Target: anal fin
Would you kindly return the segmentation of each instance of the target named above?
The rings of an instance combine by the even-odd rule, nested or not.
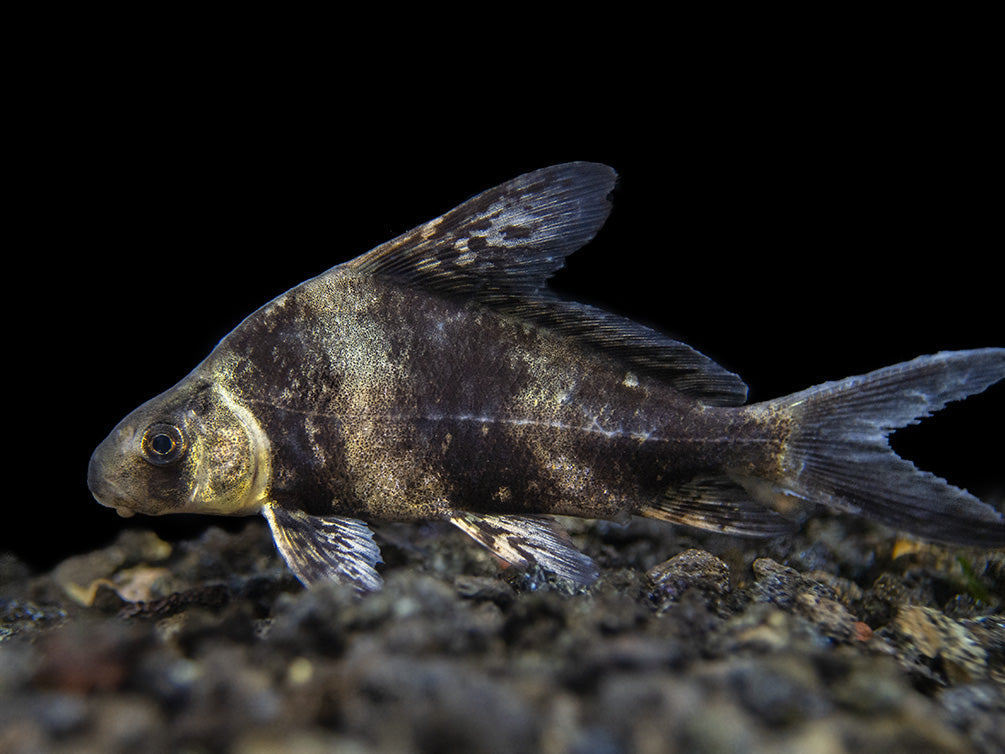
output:
[[[760,537],[768,537],[790,534],[797,529],[797,525],[783,516],[754,501],[747,490],[725,477],[701,477],[669,489],[661,499],[636,510],[639,515],[726,534]]]
[[[482,514],[458,511],[448,517],[452,523],[506,562],[519,567],[526,567],[535,563],[545,570],[558,576],[584,585],[595,581],[599,572],[592,559],[572,547],[567,533],[553,520],[545,517],[533,516]]]
[[[362,592],[379,590],[384,582],[374,566],[382,562],[379,549],[373,541],[373,533],[364,522],[353,518],[312,516],[300,511],[292,511],[271,503],[263,507],[263,514],[268,522],[277,548],[289,568],[306,587],[328,579],[339,583],[349,583]]]

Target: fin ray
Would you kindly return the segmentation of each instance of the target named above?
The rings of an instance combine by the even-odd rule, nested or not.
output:
[[[377,247],[344,266],[352,270],[394,279],[401,283],[444,294],[491,300],[495,296],[532,295],[544,288],[546,280],[563,266],[566,257],[590,241],[607,219],[611,206],[608,198],[618,177],[612,168],[597,163],[575,162],[553,166],[525,174],[473,197],[447,213]]]
[[[270,526],[277,548],[288,566],[302,583],[307,586],[326,580],[352,584],[360,592],[380,590],[383,582],[375,567],[381,561],[379,549],[373,541],[373,532],[360,520],[341,517],[324,517],[312,516],[300,511],[292,511],[272,503],[263,507],[263,513]]]
[[[998,547],[1005,546],[1005,520],[993,507],[931,473],[920,470],[889,448],[888,435],[895,429],[915,423],[950,403],[980,392],[1005,377],[1005,348],[991,348],[966,351],[946,352],[925,356],[864,375],[822,385],[767,403],[769,409],[791,417],[795,422],[784,451],[784,478],[777,482],[789,495],[851,512],[935,542]]]
[[[449,521],[505,561],[515,566],[526,567],[534,562],[545,570],[579,584],[589,584],[596,580],[598,571],[592,559],[575,549],[569,541],[567,533],[553,520],[547,517],[531,516],[479,514],[461,511],[450,513]]]
[[[515,315],[591,346],[617,360],[631,370],[647,374],[670,385],[684,395],[711,406],[739,406],[746,402],[748,388],[741,378],[690,346],[636,322],[589,305],[553,298],[543,298],[533,301],[514,302],[509,310]]]
[[[644,516],[722,533],[756,537],[768,537],[790,534],[797,528],[796,524],[777,513],[752,500],[750,494],[728,478],[697,478],[668,490],[664,498],[640,507],[637,512]]]

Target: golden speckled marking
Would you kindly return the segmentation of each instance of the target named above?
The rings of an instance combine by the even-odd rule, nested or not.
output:
[[[935,354],[754,406],[744,406],[748,390],[740,378],[679,341],[607,312],[556,297],[545,286],[567,257],[593,237],[608,216],[616,175],[603,164],[573,163],[535,171],[477,195],[453,210],[287,292],[248,317],[182,382],[127,415],[95,451],[88,468],[88,484],[98,501],[123,513],[195,512],[241,514],[263,509],[284,559],[303,582],[342,578],[365,590],[379,587],[378,553],[364,519],[446,518],[512,563],[535,562],[579,583],[589,583],[597,571],[540,513],[619,518],[631,512],[720,531],[771,537],[789,529],[764,507],[805,499],[866,516],[940,542],[1005,546],[1005,524],[997,511],[896,456],[889,448],[888,433],[1005,378],[1005,348]]]

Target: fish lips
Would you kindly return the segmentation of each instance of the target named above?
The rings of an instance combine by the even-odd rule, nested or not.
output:
[[[105,470],[109,467],[109,457],[116,452],[118,443],[114,442],[112,437],[119,433],[114,431],[112,435],[105,439],[93,452],[88,463],[87,484],[92,496],[103,506],[115,509],[121,517],[131,517],[135,513],[128,498],[115,484],[109,477]]]

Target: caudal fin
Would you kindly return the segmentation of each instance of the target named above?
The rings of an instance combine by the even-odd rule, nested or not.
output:
[[[775,482],[784,493],[861,515],[931,541],[989,547],[1005,547],[1005,523],[1001,514],[969,493],[928,472],[922,471],[890,449],[887,437],[894,431],[942,409],[948,403],[978,393],[1005,377],[1005,348],[939,353],[836,382],[826,383],[768,403],[770,410],[790,419],[792,428],[785,447],[782,479]]]

